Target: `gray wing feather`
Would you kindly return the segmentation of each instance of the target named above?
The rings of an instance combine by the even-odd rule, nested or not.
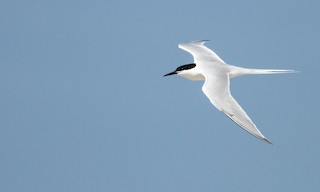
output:
[[[187,43],[180,43],[178,47],[190,53],[194,58],[195,63],[198,63],[198,61],[208,61],[223,64],[225,64],[225,62],[214,52],[210,49],[205,46],[203,44],[209,40],[203,40],[201,41],[194,41]]]
[[[231,95],[229,87],[229,78],[227,74],[217,74],[214,76],[206,77],[206,80],[202,88],[202,89],[205,94],[209,99],[213,105],[217,107],[220,111],[224,112],[227,116],[242,128],[254,136],[266,142],[272,144],[257,128],[250,118],[235,99]]]

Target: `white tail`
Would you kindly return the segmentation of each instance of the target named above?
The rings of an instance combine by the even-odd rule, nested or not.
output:
[[[231,72],[229,73],[229,77],[231,78],[243,75],[252,74],[274,74],[291,73],[295,73],[299,72],[294,70],[276,69],[252,69],[244,68],[233,66],[232,65]]]
[[[293,70],[277,69],[247,69],[247,73],[245,74],[274,74],[289,73],[294,73],[298,72]]]

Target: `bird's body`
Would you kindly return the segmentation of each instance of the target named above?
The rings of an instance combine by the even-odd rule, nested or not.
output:
[[[271,143],[258,129],[246,113],[232,96],[230,90],[230,78],[248,74],[266,74],[289,73],[295,72],[292,70],[248,69],[227,64],[215,53],[204,45],[206,40],[201,41],[195,41],[187,43],[180,43],[178,47],[192,54],[194,58],[194,63],[189,64],[178,67],[175,71],[164,75],[166,76],[175,74],[190,80],[204,80],[205,82],[202,89],[205,94],[216,108],[226,114],[227,116],[241,127],[256,137],[269,143]]]

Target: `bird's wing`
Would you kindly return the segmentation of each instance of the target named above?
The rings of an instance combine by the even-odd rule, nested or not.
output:
[[[232,96],[230,92],[230,84],[228,74],[221,74],[216,73],[209,76],[207,74],[205,82],[202,89],[205,94],[209,99],[213,105],[226,114],[228,117],[245,130],[254,136],[266,142],[271,144],[271,142],[258,130],[256,126],[234,98]]]
[[[208,61],[216,63],[225,64],[225,62],[214,52],[210,49],[205,46],[203,44],[209,40],[203,40],[201,41],[194,41],[186,43],[180,43],[178,47],[190,53],[194,58],[194,62],[197,63],[199,63],[196,61]]]

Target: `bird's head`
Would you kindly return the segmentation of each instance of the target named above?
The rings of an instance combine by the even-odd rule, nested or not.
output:
[[[189,73],[187,72],[196,66],[196,64],[194,63],[190,64],[188,64],[180,66],[174,71],[169,73],[163,76],[177,75],[176,74],[180,75],[178,74]]]
[[[195,70],[196,64],[194,63],[190,63],[192,64],[188,64],[180,66],[174,71],[164,75],[164,76],[177,75],[186,78],[190,80],[204,80],[204,78],[200,73]]]

